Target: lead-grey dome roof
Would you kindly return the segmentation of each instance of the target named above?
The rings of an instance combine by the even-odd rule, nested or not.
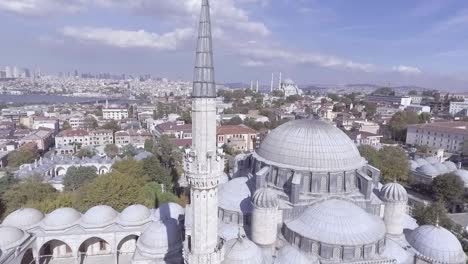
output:
[[[44,217],[43,213],[36,209],[30,208],[22,208],[13,212],[6,217],[2,223],[4,225],[17,227],[23,229],[27,229],[33,226],[38,224]]]
[[[452,173],[457,176],[463,181],[465,185],[468,184],[468,171],[461,169],[458,170],[456,170],[456,171]]]
[[[163,255],[169,252],[182,246],[181,233],[180,229],[177,222],[173,219],[167,219],[164,221],[156,221],[152,223],[145,229],[140,237],[137,242],[137,248],[141,251],[149,255]]]
[[[259,188],[254,194],[252,198],[252,203],[256,206],[260,208],[274,208],[278,206],[278,197],[276,193],[272,190],[269,188]]]
[[[119,216],[119,222],[125,225],[138,225],[143,223],[144,222],[149,220],[151,216],[151,211],[145,206],[137,204],[125,208]]]
[[[318,120],[305,119],[292,121],[286,123],[273,130],[263,141],[261,145],[254,155],[267,163],[281,167],[301,170],[327,172],[353,170],[362,167],[365,163],[353,141],[343,132],[326,121]]]
[[[456,171],[458,169],[456,164],[454,162],[450,161],[446,161],[442,163],[447,167],[450,172]]]
[[[8,249],[12,247],[22,240],[25,236],[26,235],[24,231],[15,227],[9,226],[4,226],[0,227],[0,248],[3,249]]]
[[[219,207],[225,210],[242,213],[249,213],[252,211],[251,194],[248,181],[250,180],[246,177],[240,177],[232,180],[220,186],[219,191],[219,201],[218,203]]]
[[[86,226],[96,227],[100,227],[108,225],[114,222],[114,221],[118,215],[118,214],[112,207],[105,205],[99,205],[89,209],[83,216],[81,220],[82,220],[82,224]]]
[[[442,227],[427,225],[423,225],[410,232],[407,239],[411,246],[422,255],[434,261],[441,263],[465,263],[467,258],[459,241],[450,231]]]
[[[379,197],[385,202],[405,202],[408,200],[408,196],[407,192],[403,186],[401,184],[397,183],[389,183],[385,185],[381,189]]]
[[[417,167],[417,171],[429,176],[435,177],[439,175],[439,171],[432,165],[431,164],[427,164],[422,166],[418,168]]]
[[[76,210],[72,208],[59,208],[48,214],[46,216],[42,222],[40,223],[47,228],[56,229],[63,229],[69,227],[73,225],[79,221],[81,217],[81,213],[80,213]]]
[[[383,221],[378,217],[367,213],[363,209],[351,202],[338,199],[330,199],[315,204],[310,207],[298,218],[287,223],[286,224],[288,228],[296,233],[312,240],[334,245],[355,246],[374,243],[384,238],[386,231]]]
[[[279,250],[278,253],[277,257],[274,263],[275,264],[318,264],[320,263],[316,257],[309,257],[312,259],[309,259],[305,256],[298,250],[290,245],[286,245]]]
[[[246,238],[236,238],[227,242],[225,247],[226,251],[224,260],[221,264],[264,264],[264,258],[261,249],[254,243]]]

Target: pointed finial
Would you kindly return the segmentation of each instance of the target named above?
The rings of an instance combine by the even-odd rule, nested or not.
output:
[[[245,238],[245,234],[244,234],[242,229],[239,225],[238,232],[238,238],[237,238],[239,242],[243,242],[244,238]]]
[[[440,227],[439,224],[440,222],[439,215],[438,213],[436,217],[436,221],[435,225],[436,227]]]

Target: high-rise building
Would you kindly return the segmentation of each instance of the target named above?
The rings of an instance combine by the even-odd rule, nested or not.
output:
[[[12,78],[13,76],[11,69],[9,66],[6,66],[5,68],[6,78]]]
[[[17,66],[15,66],[13,67],[12,76],[14,78],[19,78],[19,76],[20,74]]]
[[[218,206],[218,185],[224,169],[224,158],[216,145],[216,88],[214,76],[212,41],[209,4],[209,0],[203,0],[202,5],[196,54],[195,72],[192,95],[192,114],[193,118],[192,129],[193,133],[192,146],[186,160],[187,178],[190,186],[191,198],[190,210],[193,216],[191,222],[186,225],[185,259],[186,263],[195,264],[220,264],[223,258],[222,242],[218,237],[218,222],[217,218]]]

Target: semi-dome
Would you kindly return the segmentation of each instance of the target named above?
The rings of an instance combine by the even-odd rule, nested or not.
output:
[[[22,230],[18,228],[11,226],[3,226],[1,227],[0,228],[0,248],[3,249],[8,249],[14,246],[19,243],[22,239],[24,239],[26,233]]]
[[[312,240],[331,245],[354,246],[361,245],[372,244],[377,242],[385,237],[386,230],[383,221],[378,217],[367,213],[363,209],[351,202],[338,199],[331,199],[316,203],[308,208],[301,216],[296,219],[286,223],[286,226],[295,233]]]
[[[443,227],[428,225],[423,225],[410,232],[407,238],[407,240],[416,251],[425,257],[439,263],[465,263],[467,258],[459,241],[452,233]]]
[[[258,159],[272,165],[290,169],[325,172],[344,171],[358,169],[365,165],[365,160],[361,157],[357,148],[350,138],[343,132],[326,121],[318,120],[305,119],[292,121],[286,123],[273,130],[263,141],[261,145],[254,155]]]
[[[410,166],[411,170],[415,170],[419,167],[421,166],[414,160],[410,160]]]
[[[432,156],[430,157],[425,158],[426,161],[430,164],[434,165],[438,163],[439,163],[439,161],[436,157]]]
[[[181,216],[185,215],[185,209],[177,203],[170,202],[160,205],[159,207],[154,213],[154,219],[157,220],[163,219],[162,220],[170,218],[179,221]]]
[[[431,177],[435,177],[439,175],[439,171],[432,165],[431,164],[427,164],[418,168],[417,171],[426,175],[433,176]]]
[[[79,221],[82,215],[76,210],[72,208],[59,208],[50,213],[46,215],[42,223],[46,228],[60,229],[69,227],[73,225]]]
[[[437,163],[433,165],[435,169],[439,172],[439,175],[445,174],[449,172],[449,170],[444,164],[440,163]]]
[[[455,163],[451,161],[446,161],[442,163],[447,167],[450,172],[456,171],[458,169]]]
[[[250,201],[251,193],[250,189],[248,185],[248,177],[240,177],[232,180],[227,183],[220,186],[219,191],[219,207],[223,209],[235,212],[246,213],[251,212],[252,208],[251,199]]]
[[[380,192],[380,198],[385,202],[405,202],[408,200],[408,196],[407,192],[404,187],[400,184],[395,182],[391,183],[389,183],[383,186]]]
[[[145,206],[138,204],[134,205],[132,205],[123,210],[122,212],[119,216],[119,222],[123,224],[139,224],[143,222],[148,220],[151,216],[151,211]]]
[[[226,252],[224,260],[221,264],[264,264],[264,258],[261,249],[254,243],[246,238],[236,238],[231,240],[226,243]]]
[[[303,255],[300,251],[293,247],[289,245],[286,245],[279,250],[278,253],[277,257],[274,263],[275,264],[318,264],[320,263],[316,257],[310,257],[310,259]]]
[[[181,233],[177,222],[173,219],[168,219],[164,221],[157,221],[152,223],[145,229],[140,237],[137,242],[137,248],[142,252],[147,255],[164,255],[175,250],[179,250],[182,246]]]
[[[44,217],[43,213],[36,209],[30,208],[22,208],[13,212],[7,216],[4,220],[2,224],[6,226],[12,226],[17,227],[23,229],[27,229],[33,226],[38,224]]]
[[[263,208],[273,208],[278,207],[278,197],[276,193],[272,190],[268,188],[259,188],[254,194],[252,198],[252,202],[256,207]]]
[[[105,205],[99,205],[89,209],[83,216],[82,219],[82,224],[86,226],[99,227],[107,225],[112,223],[118,215],[118,214],[112,207]]]

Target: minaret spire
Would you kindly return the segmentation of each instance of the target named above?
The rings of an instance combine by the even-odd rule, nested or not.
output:
[[[197,45],[193,88],[192,97],[204,97],[209,98],[216,97],[216,89],[214,73],[212,40],[211,29],[210,8],[208,0],[202,0],[202,6],[199,25],[199,29]]]

